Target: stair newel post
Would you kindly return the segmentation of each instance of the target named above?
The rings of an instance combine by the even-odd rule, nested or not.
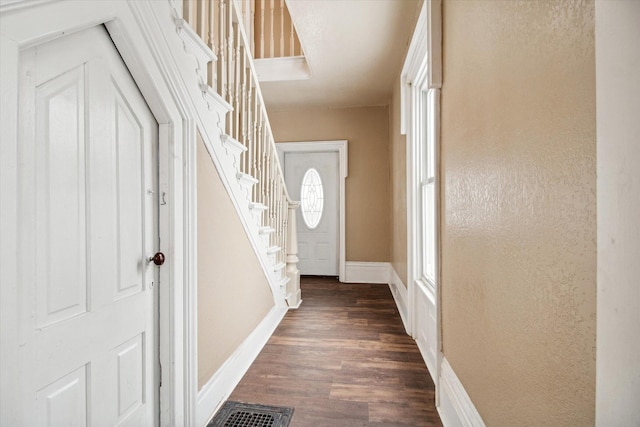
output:
[[[301,302],[300,277],[300,273],[297,266],[299,260],[297,256],[298,252],[296,214],[296,210],[301,203],[290,201],[288,204],[288,215],[286,237],[287,235],[286,254],[286,274],[289,279],[287,286],[287,300],[290,308],[298,308]]]

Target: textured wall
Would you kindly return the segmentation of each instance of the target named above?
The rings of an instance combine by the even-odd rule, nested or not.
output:
[[[598,268],[596,418],[598,426],[640,426],[640,311],[637,306],[640,301],[640,171],[638,165],[640,155],[640,1],[610,1],[596,1],[597,144],[598,198]]]
[[[202,141],[198,141],[197,156],[198,209],[197,214],[198,238],[198,384],[199,390],[255,328],[274,305],[273,297],[267,280],[248,239],[238,216]]]
[[[388,262],[390,257],[390,211],[389,116],[387,107],[366,107],[362,108],[328,109],[320,108],[298,109],[281,111],[269,110],[268,114],[275,138],[277,142],[332,140],[348,140],[348,176],[346,182],[346,261]]]
[[[400,116],[401,110],[400,82],[398,77],[395,85],[389,111],[390,117],[390,152],[391,176],[391,263],[404,285],[408,286],[407,279],[408,275],[407,264],[407,176],[406,153],[406,136],[400,134],[401,124]]]
[[[590,1],[562,0],[525,1],[521,0],[443,1],[444,79],[442,94],[442,168],[443,190],[442,247],[442,293],[443,351],[488,426],[582,426],[594,424],[596,229],[594,4]]]

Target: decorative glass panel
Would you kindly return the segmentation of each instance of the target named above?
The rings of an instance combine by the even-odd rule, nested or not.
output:
[[[324,205],[323,200],[323,185],[318,171],[314,168],[310,168],[304,175],[302,181],[300,194],[301,200],[301,211],[304,222],[309,229],[315,229],[318,225],[321,219]]]

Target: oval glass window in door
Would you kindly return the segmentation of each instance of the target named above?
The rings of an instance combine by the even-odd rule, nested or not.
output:
[[[323,200],[324,196],[322,181],[318,172],[315,168],[310,168],[304,175],[302,181],[300,194],[301,210],[302,216],[306,226],[310,229],[315,229],[318,225],[322,216],[324,204]]]

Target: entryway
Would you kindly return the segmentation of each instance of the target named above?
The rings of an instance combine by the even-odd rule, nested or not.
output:
[[[299,267],[301,275],[338,276],[343,280],[345,268],[345,181],[347,174],[347,141],[314,141],[297,143],[278,143],[277,147],[284,172],[285,180],[291,199],[300,201],[300,207],[296,213]]]

